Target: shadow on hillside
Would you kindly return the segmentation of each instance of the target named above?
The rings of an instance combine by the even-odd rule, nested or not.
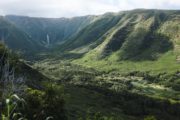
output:
[[[173,44],[169,37],[163,34],[153,32],[149,32],[139,43],[138,41],[140,40],[134,39],[131,40],[132,44],[133,45],[128,45],[124,47],[123,52],[120,59],[123,60],[139,61],[148,60],[157,60],[160,56],[162,54],[168,52],[168,51],[173,49]]]

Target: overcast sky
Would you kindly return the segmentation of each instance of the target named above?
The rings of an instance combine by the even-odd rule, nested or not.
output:
[[[180,0],[0,0],[0,15],[5,15],[9,14],[22,15],[37,17],[69,17],[86,15],[93,14],[102,14],[106,12],[116,12],[124,10],[129,10],[138,8],[157,9],[180,9]]]

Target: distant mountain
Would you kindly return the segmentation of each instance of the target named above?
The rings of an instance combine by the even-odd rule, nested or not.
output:
[[[77,33],[83,28],[85,27],[92,22],[95,18],[95,16],[73,17],[75,18],[36,18],[23,16],[19,16],[7,15],[9,16],[5,16],[5,18],[16,26],[27,34],[29,35],[33,42],[41,46],[48,47],[57,44],[61,43],[67,40]]]
[[[22,16],[6,15],[8,16],[1,16],[0,19],[0,39],[3,43],[4,41],[8,47],[21,53],[27,56],[46,51],[55,45],[60,44],[67,40],[73,36],[79,31],[85,27],[96,19],[96,16],[89,16],[70,18],[37,18]]]

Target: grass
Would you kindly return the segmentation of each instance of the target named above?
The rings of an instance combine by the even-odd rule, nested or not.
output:
[[[180,70],[180,64],[176,61],[176,57],[173,52],[174,51],[170,51],[165,54],[164,54],[156,61],[141,61],[137,62],[133,61],[118,61],[118,53],[116,53],[110,56],[110,58],[102,60],[98,60],[89,58],[89,56],[87,56],[81,59],[75,60],[74,59],[73,63],[89,67],[95,68],[102,71],[106,71],[109,72],[115,70],[120,72],[121,73],[127,73],[135,71],[141,71],[143,72],[148,71],[152,73],[152,74],[156,74],[164,72],[171,73],[175,72],[179,70]]]
[[[84,63],[80,61],[73,61],[75,64],[62,61],[56,61],[50,60],[44,61],[34,64],[34,67],[40,70],[43,74],[56,81],[62,81],[73,84],[84,85],[103,86],[108,89],[117,90],[130,89],[128,91],[149,96],[162,98],[176,101],[180,100],[179,91],[171,88],[174,84],[179,85],[178,80],[172,76],[180,69],[179,63],[176,62],[173,52],[169,52],[164,55],[157,61],[148,61],[138,62],[126,61],[118,62],[114,60],[115,62],[111,64],[104,60],[98,61],[85,61]],[[137,71],[144,74],[143,76],[134,75],[134,76],[128,75],[134,72]],[[152,78],[147,78],[146,75],[150,76]],[[158,77],[160,73],[163,77]],[[128,88],[133,85],[131,89]]]

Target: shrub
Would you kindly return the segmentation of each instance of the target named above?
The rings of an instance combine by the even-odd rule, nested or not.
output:
[[[64,95],[63,88],[60,86],[53,85],[51,86],[46,86],[48,87],[44,90],[46,91],[34,90],[29,88],[27,91],[27,95],[25,97],[26,103],[27,101],[27,106],[26,113],[28,114],[28,118],[30,119],[34,119],[43,120],[49,117],[49,118],[51,117],[55,120],[65,120],[67,119],[65,114],[64,103]]]

